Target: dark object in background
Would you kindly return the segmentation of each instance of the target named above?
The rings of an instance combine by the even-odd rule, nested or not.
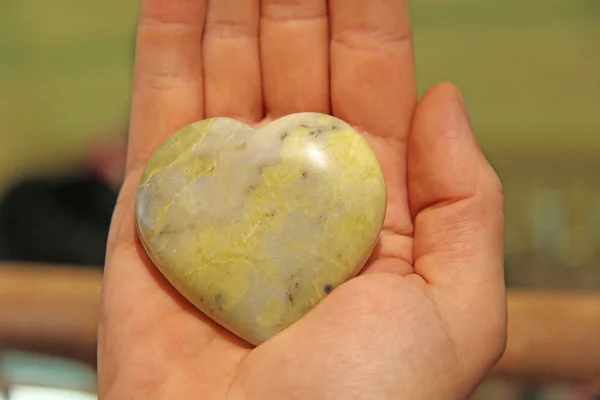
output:
[[[64,176],[52,179],[30,179],[18,183],[8,190],[0,201],[0,260],[13,261],[88,265],[101,268],[104,264],[107,237],[113,210],[117,197],[117,193],[100,180],[92,171],[76,176]]]

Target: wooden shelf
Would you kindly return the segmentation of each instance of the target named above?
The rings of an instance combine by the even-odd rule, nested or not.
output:
[[[600,292],[579,292],[509,289],[508,294],[508,305],[509,317],[507,349],[503,358],[494,370],[493,374],[507,379],[531,382],[560,382],[594,387],[600,390]],[[96,354],[96,333],[99,311],[102,277],[99,269],[25,265],[19,264],[0,264],[0,331],[0,346],[35,351],[71,357],[95,366]]]

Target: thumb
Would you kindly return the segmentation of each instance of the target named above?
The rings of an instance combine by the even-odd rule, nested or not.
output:
[[[414,255],[416,272],[432,285],[454,286],[475,285],[497,285],[503,282],[504,228],[503,200],[501,183],[476,142],[460,93],[456,87],[446,82],[434,87],[423,97],[416,110],[409,142],[408,161],[408,181],[410,209],[415,222]]]
[[[495,172],[486,159],[475,139],[461,95],[456,87],[446,82],[432,88],[419,103],[415,112],[408,148],[408,186],[410,207],[414,223],[414,271],[428,283],[441,315],[446,319],[449,335],[464,343],[466,348],[473,350],[474,343],[478,342],[487,347],[486,352],[493,358],[499,357],[504,347],[506,316],[506,303],[503,268],[504,258],[504,219],[502,186]]]

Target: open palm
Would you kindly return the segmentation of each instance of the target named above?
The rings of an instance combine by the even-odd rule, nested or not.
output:
[[[476,143],[458,90],[450,84],[438,84],[417,104],[409,17],[405,0],[142,0],[126,176],[112,223],[107,253],[99,345],[100,398],[231,399],[456,399],[466,397],[504,351],[506,322],[503,271],[503,215],[501,185]],[[301,111],[329,112],[361,130],[380,160],[388,187],[388,210],[379,243],[363,273],[340,286],[298,322],[256,349],[219,327],[190,305],[171,287],[150,262],[136,234],[134,222],[134,198],[140,173],[152,152],[172,133],[193,121],[216,116],[230,116],[258,127],[280,116]]]

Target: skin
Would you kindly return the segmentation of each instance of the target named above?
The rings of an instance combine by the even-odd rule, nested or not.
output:
[[[417,103],[408,10],[404,0],[321,0],[142,0],[137,44],[135,77],[126,173],[109,236],[99,338],[99,390],[101,399],[461,399],[467,397],[502,355],[506,337],[506,303],[503,273],[504,227],[502,185],[475,141],[459,90],[448,82],[435,85]],[[172,133],[191,122],[214,116],[231,116],[259,127],[280,116],[301,111],[330,113],[356,126],[373,147],[384,170],[388,189],[387,216],[378,246],[361,274],[339,287],[297,323],[255,349],[208,320],[173,290],[148,259],[134,229],[134,199],[137,182],[148,156]]]

